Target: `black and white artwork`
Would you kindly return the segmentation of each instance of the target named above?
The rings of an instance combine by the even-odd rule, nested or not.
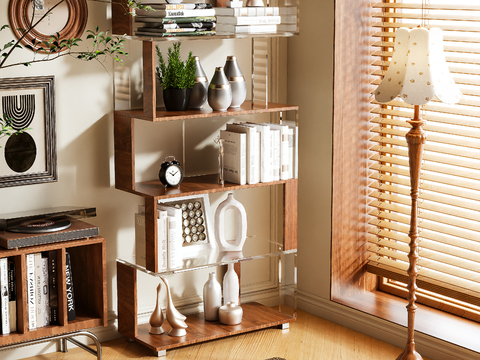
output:
[[[0,109],[4,119],[10,119],[15,134],[0,139],[0,187],[16,186],[55,181],[57,180],[55,134],[54,76],[44,77],[12,78],[0,79]]]

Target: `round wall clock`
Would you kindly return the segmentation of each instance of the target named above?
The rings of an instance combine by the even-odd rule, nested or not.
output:
[[[32,46],[35,52],[42,44],[33,44],[31,40],[35,39],[35,43],[43,41],[47,41],[58,32],[60,39],[79,38],[83,33],[85,29],[88,17],[88,8],[86,0],[65,0],[57,6],[36,26],[20,41],[25,45]],[[61,0],[10,0],[9,7],[9,18],[11,29],[19,40],[24,32],[20,29],[29,29],[33,19],[34,24],[43,16],[51,10]]]

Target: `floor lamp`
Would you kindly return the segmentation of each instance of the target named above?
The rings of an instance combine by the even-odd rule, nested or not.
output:
[[[375,98],[380,103],[387,103],[393,100],[398,96],[405,102],[414,106],[414,118],[408,122],[412,127],[406,136],[409,160],[411,191],[411,212],[409,236],[410,237],[409,266],[407,271],[408,277],[408,303],[407,307],[408,321],[408,334],[407,343],[404,351],[396,360],[410,360],[423,359],[415,350],[414,333],[416,290],[416,286],[418,251],[418,235],[417,223],[419,187],[422,157],[424,145],[426,141],[426,134],[422,127],[426,121],[421,119],[420,106],[427,103],[436,97],[441,101],[450,104],[457,103],[462,97],[449,72],[443,51],[443,38],[442,31],[437,28],[428,29],[421,27],[413,29],[400,28],[396,32],[394,49],[389,67],[382,81],[375,92]]]

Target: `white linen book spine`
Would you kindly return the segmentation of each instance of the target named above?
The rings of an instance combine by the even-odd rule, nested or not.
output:
[[[279,7],[244,7],[234,8],[218,7],[214,7],[216,16],[277,16],[280,14]]]
[[[43,315],[42,292],[42,260],[41,253],[36,253],[35,256],[35,303],[37,328],[45,326],[44,321]]]
[[[271,129],[275,129],[280,130],[280,180],[289,180],[289,171],[288,138],[288,125],[283,125],[268,123]]]
[[[220,130],[220,138],[224,140],[223,144],[224,150],[224,180],[230,182],[242,185],[246,185],[246,134],[242,133],[235,133],[230,131]]]
[[[271,24],[281,24],[281,16],[217,16],[216,19],[217,25],[223,24],[238,25],[250,25]]]
[[[271,154],[273,161],[273,176],[272,180],[275,181],[279,181],[280,179],[281,160],[280,145],[280,131],[277,129],[270,129],[271,139]]]
[[[248,123],[248,125],[255,126],[257,130],[260,134],[260,168],[261,166],[260,182],[264,183],[272,181],[273,177],[273,159],[271,155],[271,142],[270,127],[262,124]]]
[[[27,295],[28,317],[28,325],[29,330],[33,330],[37,328],[36,319],[35,296],[35,254],[26,254],[27,280]]]
[[[221,24],[217,24],[216,29],[217,32],[241,33],[272,33],[277,31],[277,24],[271,24],[249,25],[239,25]]]
[[[252,127],[241,124],[227,124],[225,130],[238,133],[246,133],[246,160],[247,164],[246,169],[246,184],[255,184],[259,182],[258,176],[259,156],[257,147],[258,143],[258,133],[255,127]]]
[[[158,234],[157,239],[158,261],[158,265],[159,271],[167,270],[168,266],[168,234],[167,236],[168,229],[168,225],[167,220],[168,216],[167,211],[158,211],[157,228],[157,232]]]
[[[42,271],[42,275],[41,279],[42,283],[42,288],[41,292],[42,296],[42,302],[43,318],[44,326],[50,325],[50,312],[49,289],[48,266],[48,257],[41,257]]]
[[[290,130],[293,131],[293,135],[292,139],[293,143],[292,145],[293,149],[293,153],[291,165],[293,175],[292,178],[298,178],[298,126],[295,121],[290,120],[286,120],[282,122],[289,127],[289,147],[290,145],[290,136],[291,134]]]
[[[0,282],[1,292],[0,296],[1,308],[1,326],[2,334],[5,335],[10,333],[9,312],[9,307],[8,284],[8,259],[3,257],[0,261]]]
[[[179,208],[165,204],[159,203],[156,208],[161,211],[166,211],[168,216],[167,219],[167,268],[172,269],[179,268],[183,266],[182,257],[182,245],[183,241],[181,228],[182,224],[182,210]],[[170,220],[174,219],[175,221]]]

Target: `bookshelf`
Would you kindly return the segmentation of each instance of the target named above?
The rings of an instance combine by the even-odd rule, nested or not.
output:
[[[143,108],[114,111],[115,188],[143,197],[145,202],[145,218],[146,266],[142,267],[117,258],[117,285],[119,332],[129,338],[138,342],[155,351],[157,355],[165,355],[166,350],[177,347],[270,327],[287,327],[288,323],[296,320],[296,281],[297,215],[298,179],[292,179],[252,185],[241,185],[225,182],[224,186],[218,184],[218,173],[185,178],[178,188],[166,188],[157,180],[137,182],[135,178],[135,126],[137,121],[148,121],[157,123],[160,128],[163,122],[206,118],[263,114],[267,113],[274,114],[281,123],[285,112],[292,112],[295,120],[298,125],[298,106],[255,100],[254,94],[259,92],[258,88],[254,88],[255,79],[252,79],[252,100],[246,102],[239,108],[223,112],[211,110],[208,106],[202,111],[167,111],[156,104],[155,56],[155,41],[180,41],[220,39],[252,38],[252,50],[257,40],[272,37],[294,36],[299,32],[267,34],[239,34],[224,36],[149,38],[133,36],[133,22],[131,18],[124,16],[125,9],[112,7],[113,34],[127,34],[130,41],[142,41],[143,87]],[[283,238],[280,243],[273,246],[271,252],[222,261],[214,256],[197,268],[187,268],[159,273],[156,212],[158,200],[193,195],[207,194],[253,188],[258,187],[280,187],[283,195]],[[171,337],[167,335],[149,335],[149,324],[138,324],[137,279],[138,271],[154,276],[173,276],[177,273],[199,269],[211,268],[233,262],[238,275],[241,267],[259,258],[271,258],[278,262],[284,271],[291,271],[286,278],[294,279],[285,284],[278,284],[281,302],[288,298],[293,307],[284,306],[277,311],[255,302],[241,303],[244,310],[244,317],[241,326],[226,326],[216,322],[204,322],[202,313],[189,315],[186,321],[188,325],[187,335],[179,338]],[[255,50],[252,51],[252,64],[255,60]],[[266,86],[260,86],[263,92]],[[262,61],[266,64],[266,56]],[[298,0],[294,5],[298,6]]]
[[[0,258],[7,258],[12,259],[15,265],[17,297],[16,303],[17,309],[17,331],[6,335],[0,335],[0,347],[22,342],[69,333],[89,328],[107,325],[106,270],[106,245],[105,238],[98,236],[90,238],[8,250],[0,249]],[[57,255],[58,273],[57,272],[59,311],[59,324],[42,327],[32,330],[28,330],[26,272],[26,255],[48,251],[56,251]],[[65,257],[67,250],[71,259],[77,319],[71,321],[67,321],[67,311]]]

